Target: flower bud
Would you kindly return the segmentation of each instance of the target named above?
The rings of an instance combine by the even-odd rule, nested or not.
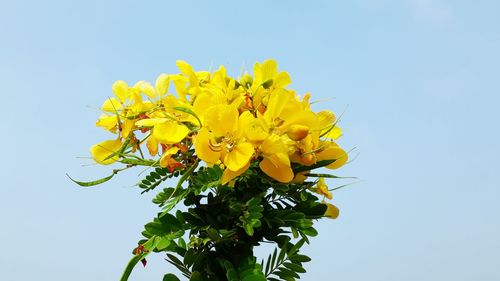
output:
[[[292,124],[287,132],[288,137],[293,140],[296,141],[302,140],[303,139],[308,135],[309,129],[308,127],[301,125],[294,124],[293,126]]]
[[[326,211],[325,212],[324,216],[332,219],[336,219],[339,215],[339,210],[335,205],[328,203],[323,202],[327,207]]]

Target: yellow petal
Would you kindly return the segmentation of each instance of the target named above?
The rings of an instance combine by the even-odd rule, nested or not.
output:
[[[341,135],[342,137],[342,131],[340,127],[336,126],[334,127],[323,136],[326,138],[330,138],[335,140],[336,139],[340,138]]]
[[[151,136],[147,139],[146,146],[151,156],[154,156],[158,154],[158,146],[159,144],[157,139],[152,136]]]
[[[342,166],[347,162],[348,158],[348,156],[346,152],[341,148],[335,145],[330,145],[324,149],[316,154],[317,158],[317,161],[326,160],[336,160],[332,163],[325,167],[331,169],[336,169]]]
[[[274,124],[274,119],[280,115],[282,111],[285,107],[290,99],[292,98],[292,94],[289,92],[283,89],[277,89],[270,94],[269,101],[267,105],[267,108],[264,114],[264,117],[267,122],[271,124]]]
[[[291,83],[291,79],[288,73],[283,71],[284,72],[281,72],[275,77],[273,85],[276,88],[283,88],[290,84]]]
[[[249,141],[253,143],[259,144],[267,138],[269,134],[268,133],[269,130],[261,118],[255,118],[249,111],[245,111],[240,115],[239,120],[239,131],[244,133],[244,135],[247,139]]]
[[[307,110],[303,110],[300,103],[296,101],[292,102],[289,102],[288,106],[284,108],[279,117],[280,119],[284,120],[284,121],[281,127],[283,130],[287,130],[288,127],[294,125],[299,125],[311,128],[317,127],[317,118],[313,111]]]
[[[180,72],[186,76],[191,77],[189,76],[195,75],[193,67],[185,61],[181,60],[177,60],[176,62],[176,66],[179,68]]]
[[[166,94],[168,90],[170,83],[170,76],[167,74],[162,74],[158,76],[158,77],[155,84],[158,95],[162,96]]]
[[[222,175],[221,182],[222,185],[224,185],[244,173],[250,166],[250,162],[248,162],[245,166],[240,169],[236,171],[233,171],[229,169],[225,169]]]
[[[320,177],[318,182],[317,185],[317,193],[323,195],[329,199],[332,199],[332,193],[328,190],[328,186],[327,186],[323,177]]]
[[[90,149],[90,153],[93,159],[98,163],[104,165],[108,165],[116,162],[119,158],[117,155],[107,159],[106,158],[120,150],[122,144],[119,138],[115,140],[109,140],[93,145]]]
[[[157,125],[161,123],[172,121],[171,119],[165,118],[146,118],[148,119],[143,119],[136,122],[135,123],[136,126],[141,127],[149,127]]]
[[[113,84],[112,89],[113,93],[117,96],[120,101],[123,102],[128,98],[129,92],[129,87],[125,81],[119,80]]]
[[[238,111],[235,107],[227,105],[217,105],[211,107],[207,109],[204,115],[204,125],[208,127],[215,135],[217,137],[225,136],[237,130],[238,115],[239,115]]]
[[[304,174],[306,174],[310,172],[308,171],[304,172],[303,172],[295,174],[295,175],[292,181],[290,182],[294,183],[298,183],[301,184],[309,177]]]
[[[153,132],[153,136],[161,143],[166,144],[173,144],[178,143],[181,141],[189,134],[190,130],[184,125],[174,121],[166,122],[160,123],[154,126]]]
[[[294,177],[294,175],[289,162],[287,163],[288,156],[281,154],[275,154],[264,158],[259,164],[260,169],[269,176],[276,180],[285,183],[291,182]]]
[[[332,111],[326,110],[322,111],[321,111],[316,114],[317,115],[319,128],[322,130],[327,129],[329,129],[335,121],[336,119],[335,115]]]
[[[99,118],[96,123],[96,126],[101,127],[109,131],[114,132],[115,132],[117,127],[118,121],[118,117],[115,115],[111,115],[102,114]]]
[[[179,98],[180,99],[184,101],[186,101],[186,95],[187,93],[186,84],[188,80],[183,76],[179,74],[175,74],[177,75],[171,75],[171,80],[172,80],[176,91]]]
[[[198,95],[194,101],[193,106],[193,110],[197,115],[203,121],[204,117],[204,113],[205,113],[207,109],[213,106],[221,104],[226,104],[226,99],[222,92],[216,91],[218,92],[213,92],[205,91]]]
[[[163,167],[167,167],[169,163],[169,161],[172,155],[177,153],[179,150],[179,148],[175,146],[173,146],[164,152],[160,159],[160,166]]]
[[[133,120],[126,119],[122,124],[122,128],[121,133],[122,138],[127,138],[132,131],[133,130],[135,121]]]
[[[327,209],[325,212],[324,216],[332,219],[336,219],[339,215],[339,209],[334,205],[329,203],[323,202],[327,207]]]
[[[262,82],[266,82],[268,80],[272,79],[277,75],[278,71],[278,66],[276,61],[272,59],[267,59],[269,60],[264,61],[261,67],[262,77]]]
[[[207,128],[202,128],[194,138],[193,142],[195,147],[195,151],[198,157],[204,161],[208,163],[213,163],[217,162],[220,158],[221,153],[211,146],[216,142],[210,134]]]
[[[132,87],[135,89],[140,93],[143,93],[147,95],[148,97],[152,99],[156,97],[156,93],[155,89],[149,82],[143,81],[139,81]]]
[[[239,143],[233,147],[231,151],[226,154],[224,158],[224,163],[229,170],[235,171],[239,170],[243,167],[248,164],[254,152],[254,148],[252,144],[245,142]]]
[[[111,113],[117,113],[117,112],[122,106],[119,100],[113,97],[109,98],[103,103],[103,104],[101,108],[103,111]]]
[[[288,152],[288,148],[284,142],[283,143],[280,137],[275,134],[271,134],[265,140],[260,147],[260,150],[263,154],[267,155],[280,154],[285,154],[285,156]]]

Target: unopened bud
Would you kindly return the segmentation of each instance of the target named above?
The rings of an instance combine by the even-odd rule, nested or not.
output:
[[[288,131],[287,132],[288,137],[293,140],[296,141],[302,140],[303,139],[308,135],[309,129],[308,127],[301,125],[296,125],[296,124],[290,126]]]

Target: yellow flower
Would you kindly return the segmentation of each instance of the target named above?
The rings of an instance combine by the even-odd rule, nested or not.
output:
[[[286,71],[278,72],[278,66],[276,61],[270,59],[265,61],[261,64],[257,62],[254,66],[254,84],[257,84],[259,86],[263,85],[265,89],[272,86],[275,88],[283,88],[290,84],[291,80],[289,75]]]
[[[324,196],[329,199],[332,199],[332,193],[328,190],[328,186],[327,186],[323,177],[320,177],[318,182],[316,186],[316,192],[319,194]]]
[[[118,135],[117,140],[107,141],[92,147],[91,152],[98,163],[108,164],[118,160],[117,156],[108,157],[120,148],[127,137],[132,137],[132,153],[142,145],[146,146],[151,157],[159,157],[160,166],[172,168],[181,165],[172,157],[180,143],[187,149],[193,144],[196,157],[206,162],[209,166],[215,164],[223,166],[222,183],[231,185],[235,179],[249,169],[252,161],[259,161],[259,167],[266,174],[277,181],[285,183],[294,182],[301,183],[306,179],[305,173],[294,175],[292,164],[309,166],[323,160],[335,160],[326,168],[337,169],[347,162],[348,154],[333,141],[342,135],[334,113],[327,110],[320,111],[316,113],[311,110],[310,101],[311,95],[307,93],[301,97],[292,90],[286,88],[291,82],[289,74],[279,70],[276,60],[268,60],[254,65],[254,77],[247,73],[237,80],[229,76],[225,67],[221,66],[213,72],[203,71],[195,71],[187,62],[179,60],[176,64],[180,73],[174,74],[160,74],[154,84],[142,80],[131,86],[119,79],[111,86],[114,96],[107,99],[101,107],[102,113],[95,125]],[[315,190],[327,198],[331,198],[331,194],[324,183],[324,179],[320,178]],[[168,92],[172,82],[175,93]],[[140,137],[141,132],[148,135]],[[159,155],[160,146],[163,152]]]
[[[220,159],[226,167],[226,168],[234,172],[240,172],[248,164],[254,153],[254,148],[252,144],[246,141],[243,137],[243,129],[238,126],[238,111],[234,106],[228,105],[215,105],[206,110],[203,120],[204,126],[198,133],[194,139],[195,150],[199,158],[210,164],[214,164]]]
[[[108,165],[118,161],[119,157],[118,155],[110,156],[118,152],[122,146],[122,143],[120,139],[114,140],[107,140],[100,143],[94,145],[90,148],[90,152],[93,159],[98,163],[104,165]]]
[[[285,183],[287,183],[293,180],[294,176],[293,170],[291,168],[290,161],[288,155],[288,149],[278,136],[273,134],[266,138],[260,148],[261,154],[262,152],[263,160],[259,164],[260,169],[269,176],[278,181]]]
[[[320,146],[323,147],[321,150],[316,153],[317,161],[326,160],[335,160],[334,162],[326,166],[326,168],[332,169],[336,169],[341,167],[342,166],[346,163],[348,159],[348,155],[347,154],[344,150],[334,143],[332,142],[321,142]]]
[[[178,143],[184,139],[190,132],[189,128],[185,125],[176,121],[166,118],[151,118],[147,119],[143,119],[136,122],[135,124],[140,127],[153,127],[152,131],[152,135],[159,143],[168,144],[173,144]]]
[[[334,219],[338,218],[339,214],[339,209],[334,205],[329,203],[323,202],[321,202],[327,206],[327,210],[325,212],[324,216],[329,218]]]
[[[282,89],[277,89],[270,94],[266,110],[262,116],[263,119],[269,127],[272,132],[279,135],[290,133],[291,139],[294,140],[299,140],[305,138],[309,133],[308,127],[314,127],[317,119],[316,115],[311,111],[303,108],[302,102],[297,99],[293,92]]]

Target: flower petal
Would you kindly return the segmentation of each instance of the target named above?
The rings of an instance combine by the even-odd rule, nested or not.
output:
[[[101,127],[109,131],[114,132],[115,132],[117,127],[118,121],[118,117],[115,115],[110,115],[102,114],[99,118],[97,122],[96,121],[96,126]]]
[[[129,87],[125,81],[119,80],[113,84],[112,89],[113,93],[117,96],[120,101],[123,102],[128,98],[129,94]]]
[[[244,173],[250,166],[250,162],[248,162],[245,166],[240,169],[236,171],[233,171],[229,169],[225,169],[222,175],[221,182],[222,185],[224,185]]]
[[[342,137],[342,131],[340,127],[336,126],[334,127],[324,135],[325,138],[336,139],[340,138],[341,135]]]
[[[146,146],[151,156],[154,156],[158,154],[158,145],[159,145],[158,141],[155,137],[151,136],[147,139],[146,144]]]
[[[166,94],[168,90],[170,83],[170,76],[167,74],[162,74],[160,75],[159,75],[156,81],[155,85],[158,95],[162,96]]]
[[[204,125],[208,127],[215,135],[217,137],[225,136],[232,132],[236,131],[238,123],[238,111],[235,107],[228,105],[216,105],[211,107],[205,112],[204,117]]]
[[[119,138],[115,140],[107,140],[97,144],[93,145],[90,149],[90,153],[93,159],[98,163],[103,165],[107,165],[111,164],[115,162],[119,159],[118,155],[108,158],[111,155],[115,153],[121,149],[122,143]]]
[[[347,161],[348,160],[348,156],[346,152],[341,148],[337,146],[332,144],[316,154],[317,158],[317,161],[326,160],[335,160],[335,161],[327,166],[325,167],[331,169],[335,169],[339,168],[344,165]]]
[[[225,155],[224,159],[224,163],[229,170],[235,171],[239,170],[249,163],[250,160],[253,155],[254,151],[253,145],[247,142],[242,142],[244,143],[239,143],[229,152]]]
[[[195,147],[195,151],[198,157],[204,161],[208,163],[214,163],[219,160],[221,155],[220,151],[214,151],[211,146],[211,142],[215,145],[215,141],[210,134],[207,128],[202,128],[194,138],[193,142]]]
[[[136,126],[141,127],[149,127],[153,126],[166,122],[171,121],[171,119],[165,118],[146,118],[148,119],[143,119],[136,122],[135,123]]]
[[[138,82],[132,87],[135,89],[140,93],[144,93],[145,94],[150,98],[152,99],[156,97],[156,91],[155,89],[150,83],[143,80]]]
[[[324,204],[327,206],[327,210],[325,212],[324,216],[329,218],[334,219],[338,218],[339,214],[339,209],[334,205],[329,203],[323,202],[321,203]]]
[[[287,72],[283,71],[282,71],[275,77],[273,85],[276,88],[283,88],[287,86],[291,83],[291,79],[289,74]]]
[[[117,113],[118,110],[121,109],[122,106],[119,100],[113,97],[109,98],[103,103],[103,104],[101,108],[103,111],[111,113]]]
[[[266,126],[262,119],[254,117],[249,111],[245,111],[240,115],[238,125],[239,129],[238,131],[243,133],[247,140],[252,142],[258,144],[264,141],[268,137],[268,133],[269,129]]]
[[[190,130],[184,125],[174,121],[166,122],[160,123],[154,126],[153,132],[153,136],[161,143],[166,144],[172,144],[177,143],[181,141],[189,134]]]
[[[281,153],[275,154],[264,158],[259,164],[260,169],[269,176],[278,181],[285,183],[292,181],[294,177],[294,175],[289,163],[288,156]],[[287,162],[288,159],[288,164]]]

